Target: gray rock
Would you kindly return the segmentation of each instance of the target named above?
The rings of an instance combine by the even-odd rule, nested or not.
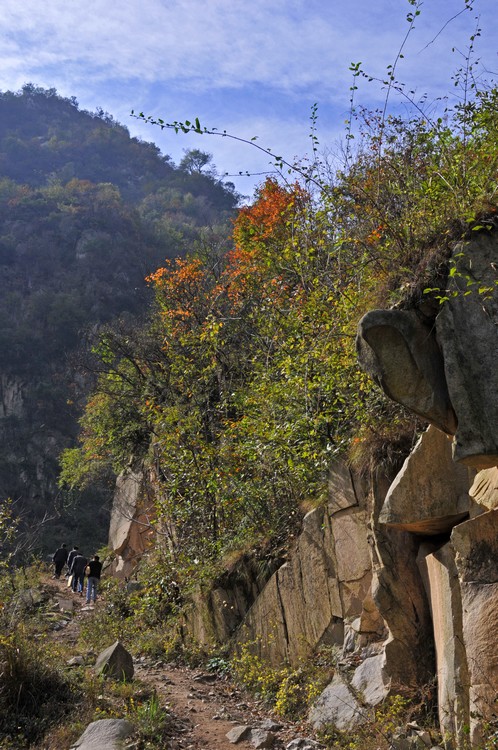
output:
[[[389,750],[427,750],[431,744],[430,736],[428,732],[424,732],[419,730],[408,735],[406,733],[402,728],[398,728],[394,733]]]
[[[357,346],[358,358],[361,366],[383,389],[388,396],[430,422],[447,434],[455,435],[457,422],[450,398],[446,381],[443,358],[432,325],[424,324],[415,311],[391,310],[375,310],[366,314],[358,323]]]
[[[283,725],[269,718],[267,718],[257,724],[260,728],[265,729],[269,731],[276,732],[280,731],[283,727]]]
[[[423,744],[426,748],[430,748],[432,744],[432,740],[429,732],[424,730],[418,729],[416,732],[417,737],[421,740]]]
[[[350,689],[339,674],[336,674],[331,682],[321,694],[309,714],[309,721],[315,729],[320,729],[331,723],[338,731],[345,731],[353,729],[366,721],[369,715],[367,711],[363,709]]]
[[[251,727],[247,725],[240,725],[232,728],[226,735],[226,736],[230,743],[235,744],[242,740],[246,738],[251,730]]]
[[[81,656],[75,656],[73,657],[67,661],[68,666],[80,666],[84,665],[85,662],[83,657]]]
[[[308,738],[295,738],[288,743],[285,747],[285,750],[317,750],[324,746],[312,739]]]
[[[496,232],[474,233],[473,241],[460,243],[454,248],[453,257],[458,272],[450,279],[450,298],[442,307],[436,319],[436,335],[443,354],[447,385],[450,399],[457,418],[458,427],[455,435],[454,454],[455,459],[475,468],[481,469],[498,465],[498,361],[498,292],[496,266],[498,255],[498,237]],[[475,290],[486,286],[494,290],[487,298]],[[469,280],[474,282],[473,286],[467,286]]]
[[[97,659],[95,666],[95,672],[115,679],[130,680],[133,678],[134,670],[132,657],[118,640],[115,643],[100,654]]]
[[[372,706],[377,705],[383,701],[388,694],[390,686],[390,681],[388,677],[385,673],[385,654],[381,653],[366,659],[355,670],[351,684],[353,688],[356,692],[361,694],[365,702]]]
[[[121,719],[106,719],[96,721],[90,724],[74,745],[71,746],[70,750],[119,750],[123,747],[122,740],[130,736],[134,732],[134,727],[129,721]]]
[[[275,733],[259,728],[252,728],[250,732],[250,736],[249,738],[251,743],[256,749],[265,748],[270,748],[274,746],[275,740]]]

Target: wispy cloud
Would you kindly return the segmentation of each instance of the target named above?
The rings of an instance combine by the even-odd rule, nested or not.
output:
[[[75,95],[85,108],[102,107],[126,122],[133,132],[143,133],[138,124],[129,120],[130,109],[146,108],[148,112],[176,117],[201,116],[212,124],[270,138],[275,135],[292,153],[304,139],[296,137],[306,120],[311,102],[318,101],[326,139],[338,132],[348,106],[351,62],[361,60],[374,77],[384,78],[387,65],[393,62],[408,27],[405,15],[413,7],[401,0],[352,0],[347,4],[333,0],[219,0],[125,0],[115,4],[104,0],[88,0],[84,4],[75,0],[3,0],[0,18],[0,89],[17,89],[27,81],[58,89],[63,95]],[[423,6],[417,29],[409,38],[399,73],[412,86],[436,96],[449,89],[451,72],[460,62],[451,52],[452,45],[463,50],[474,28],[472,14],[465,13],[444,25],[465,3],[453,2],[453,12],[443,0]],[[493,29],[496,0],[475,0],[475,10],[482,14],[483,37],[480,44],[487,67],[497,66],[494,40],[486,37],[485,28]],[[362,86],[361,95],[370,105],[383,100],[382,86]],[[171,140],[167,135],[149,130],[148,139]],[[234,144],[212,147],[230,156]]]

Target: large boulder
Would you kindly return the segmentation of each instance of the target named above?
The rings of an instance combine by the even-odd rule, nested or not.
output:
[[[445,376],[443,359],[433,326],[419,316],[415,311],[393,310],[374,310],[363,316],[358,325],[357,349],[360,365],[383,389],[390,398],[406,407],[448,434],[453,435],[456,430],[457,422],[449,394]]]
[[[357,346],[360,364],[381,386],[389,397],[405,406],[454,438],[453,450],[455,459],[478,470],[498,465],[498,304],[498,292],[496,264],[498,256],[497,232],[475,233],[471,241],[460,242],[454,249],[452,259],[455,269],[449,280],[446,300],[434,320],[428,320],[417,310],[377,310],[367,313],[361,320],[358,327]]]
[[[120,750],[123,746],[123,741],[133,733],[134,729],[133,725],[129,721],[122,719],[103,719],[91,723],[77,741],[71,746],[70,750]]]
[[[379,516],[379,523],[424,535],[436,535],[450,532],[453,527],[469,515],[472,502],[469,491],[475,472],[462,465],[453,463],[451,442],[446,435],[431,425],[419,440],[390,487]]]
[[[133,660],[131,655],[118,640],[116,642],[99,654],[95,666],[95,673],[120,680],[132,680],[134,672]]]

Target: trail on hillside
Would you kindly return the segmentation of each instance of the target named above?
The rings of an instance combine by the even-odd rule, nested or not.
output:
[[[233,744],[226,736],[229,731],[240,725],[256,727],[273,722],[275,735],[274,748],[283,748],[293,739],[311,735],[309,728],[290,723],[271,715],[260,703],[251,698],[227,679],[211,673],[141,657],[134,660],[135,679],[154,688],[162,706],[171,713],[171,733],[169,750],[233,750],[234,746],[241,750],[248,750],[256,746],[245,738]],[[86,605],[85,598],[71,592],[64,579],[51,580],[48,587],[59,601],[59,605],[71,611],[73,616],[65,627],[54,632],[54,640],[75,646],[77,642],[81,623],[92,617],[97,610],[105,605],[105,598],[99,597],[95,605]],[[101,644],[103,650],[112,644]]]

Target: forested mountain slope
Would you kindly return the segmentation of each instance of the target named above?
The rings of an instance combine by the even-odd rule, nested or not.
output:
[[[152,144],[130,138],[128,130],[102,111],[97,114],[81,111],[74,99],[62,99],[56,92],[25,85],[21,92],[0,95],[0,499],[11,498],[31,529],[41,532],[40,542],[47,550],[71,529],[76,539],[83,536],[91,543],[106,542],[108,521],[101,489],[94,488],[78,498],[79,510],[62,509],[75,501],[57,490],[58,456],[63,447],[71,445],[76,434],[79,405],[91,380],[90,374],[76,365],[76,353],[87,344],[100,325],[120,317],[141,315],[150,299],[145,277],[168,257],[182,255],[208,237],[222,243],[228,232],[224,227],[238,200],[231,185],[225,186],[212,175],[194,169],[188,157],[178,168]],[[52,520],[41,529],[38,523],[46,514]]]

